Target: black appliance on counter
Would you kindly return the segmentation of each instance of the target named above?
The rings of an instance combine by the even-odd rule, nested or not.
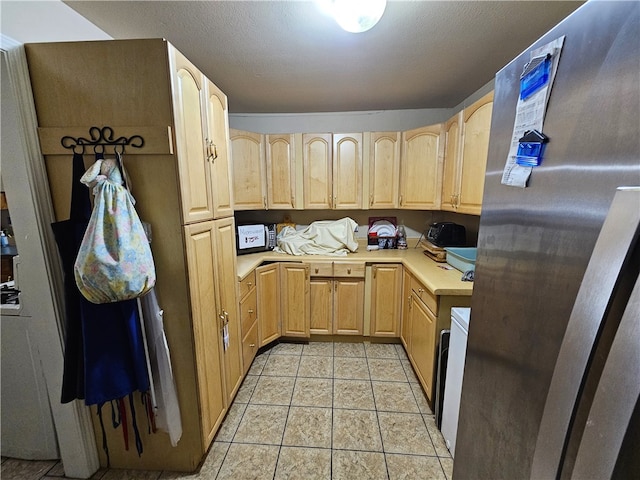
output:
[[[441,247],[466,246],[466,230],[464,226],[451,222],[438,222],[430,225],[426,235],[427,240],[437,246]]]

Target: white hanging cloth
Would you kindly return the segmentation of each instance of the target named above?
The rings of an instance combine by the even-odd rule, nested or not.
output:
[[[158,304],[155,288],[152,288],[147,294],[140,298],[144,320],[144,327],[148,344],[150,366],[153,379],[153,389],[155,394],[154,409],[156,424],[157,428],[168,433],[172,446],[176,446],[182,435],[182,426],[179,405],[172,370],[169,350],[164,331],[163,320],[163,313]]]

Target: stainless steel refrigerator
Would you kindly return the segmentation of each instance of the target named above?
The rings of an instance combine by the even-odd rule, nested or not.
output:
[[[640,192],[615,193],[618,186],[640,185],[640,2],[589,1],[497,73],[482,214],[480,220],[477,260],[453,474],[454,479],[640,478],[640,349],[640,328],[638,271],[640,263],[638,220]],[[501,184],[512,135],[523,67],[530,59],[530,51],[564,35],[565,39],[544,120],[543,133],[550,137],[540,166],[534,167],[526,189]]]

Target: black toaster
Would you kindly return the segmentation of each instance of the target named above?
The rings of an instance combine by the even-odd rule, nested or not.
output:
[[[466,246],[466,231],[464,226],[451,222],[438,222],[430,225],[426,236],[428,241],[440,247],[461,246]]]

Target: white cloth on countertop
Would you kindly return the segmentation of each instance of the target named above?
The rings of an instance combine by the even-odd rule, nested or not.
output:
[[[353,219],[346,217],[339,220],[331,221],[318,221],[311,223],[305,230],[297,231],[291,227],[284,227],[277,238],[277,246],[273,251],[293,255],[327,255],[344,256],[349,252],[356,252],[359,244],[355,238],[355,231],[358,225]]]

